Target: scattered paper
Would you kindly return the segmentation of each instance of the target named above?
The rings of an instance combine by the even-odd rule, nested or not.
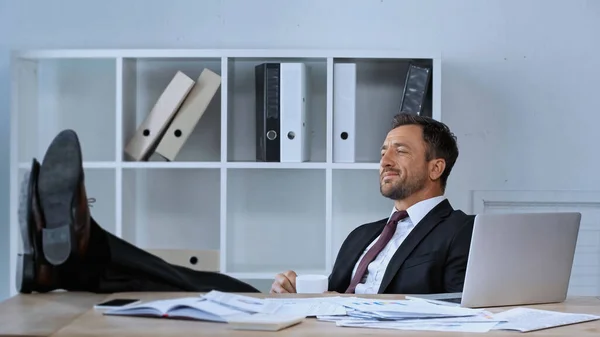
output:
[[[274,302],[284,304],[293,304],[313,302],[323,302],[341,304],[349,303],[364,300],[358,297],[332,296],[329,296],[327,297],[318,297],[296,298],[266,298],[265,301],[270,302]]]
[[[347,311],[343,303],[347,300],[341,300],[342,297],[321,297],[317,298],[304,298],[266,299],[268,309],[277,314],[290,315],[304,315],[308,317],[314,317],[324,315],[346,315]],[[270,308],[269,305],[274,305],[278,308],[274,309]]]
[[[271,305],[267,306],[267,303],[264,299],[241,295],[216,291],[212,291],[202,296],[202,298],[224,305],[251,313],[274,313],[280,307],[276,305]]]
[[[461,332],[465,332],[482,333],[490,331],[497,323],[493,322],[467,323],[453,323],[431,322],[427,321],[419,322],[389,321],[387,322],[378,322],[374,323],[370,322],[365,323],[357,322],[349,323],[351,322],[336,322],[336,325],[342,327],[358,327],[365,328],[386,329],[409,330],[432,331]]]
[[[281,305],[275,310],[275,314],[290,315],[303,315],[307,317],[314,317],[320,315],[346,315],[346,311],[345,307],[334,303],[320,302],[300,302],[302,303],[290,304],[285,304]]]
[[[443,306],[436,305],[425,301],[401,300],[362,300],[345,303],[346,306],[357,311],[364,312],[383,318],[393,318],[397,319],[414,317],[421,318],[427,318],[446,317],[451,316],[455,317],[462,316],[472,316],[481,313],[484,309],[473,309],[457,307]]]
[[[586,314],[566,313],[521,307],[508,310],[494,315],[495,318],[506,322],[496,324],[493,330],[514,330],[522,332],[526,332],[561,326],[570,324],[579,323],[600,319],[600,316]]]
[[[375,319],[371,319],[371,320],[360,317],[349,316],[343,315],[319,315],[315,317],[317,318],[317,320],[328,322],[335,322],[339,321],[350,322],[378,322],[381,320]]]

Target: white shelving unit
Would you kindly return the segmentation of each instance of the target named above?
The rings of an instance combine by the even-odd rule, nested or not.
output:
[[[19,184],[35,156],[40,162],[52,138],[62,129],[71,128],[78,133],[82,144],[88,196],[96,198],[91,214],[104,229],[144,249],[220,250],[220,271],[240,278],[266,291],[276,273],[290,269],[300,272],[329,273],[340,245],[350,230],[364,223],[385,217],[391,210],[392,202],[380,196],[378,184],[379,148],[399,107],[408,64],[411,59],[425,59],[433,63],[432,109],[434,118],[441,120],[441,66],[439,55],[391,51],[301,50],[40,50],[15,53],[13,59],[13,88],[11,138],[11,275],[15,275],[15,257],[21,246],[17,215]],[[310,71],[312,135],[312,155],[308,163],[273,163],[255,162],[254,66],[265,61],[300,61],[306,63]],[[177,70],[195,79],[204,67],[222,75],[221,87],[175,162],[166,162],[153,158],[147,162],[130,162],[122,150]],[[335,62],[357,62],[356,163],[333,163],[333,71]],[[14,276],[10,292],[15,292]]]

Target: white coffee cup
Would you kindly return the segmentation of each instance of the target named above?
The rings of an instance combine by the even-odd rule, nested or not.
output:
[[[296,293],[314,294],[325,293],[328,289],[328,277],[323,275],[309,274],[304,275],[298,275],[296,278]]]

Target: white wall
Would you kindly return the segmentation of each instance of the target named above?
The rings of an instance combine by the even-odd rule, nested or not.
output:
[[[13,48],[88,47],[159,48],[365,48],[440,51],[443,57],[442,108],[444,120],[458,135],[461,155],[450,181],[448,194],[455,207],[471,211],[470,191],[484,189],[565,190],[595,190],[600,188],[600,175],[596,174],[598,146],[597,126],[600,121],[597,105],[600,71],[600,2],[589,0],[495,0],[411,1],[389,0],[306,0],[302,1],[246,0],[160,1],[140,0],[70,1],[16,1],[0,0],[0,34],[9,32],[8,39],[0,37],[0,191],[4,191],[0,196],[0,276],[0,298],[7,293],[8,276],[8,242],[8,165],[8,78],[6,42]]]

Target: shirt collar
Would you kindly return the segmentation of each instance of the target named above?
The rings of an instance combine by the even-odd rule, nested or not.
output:
[[[447,198],[444,195],[435,197],[423,200],[413,205],[406,210],[411,221],[413,226],[415,226],[436,206],[441,202]],[[398,210],[394,207],[392,212],[390,216]]]

